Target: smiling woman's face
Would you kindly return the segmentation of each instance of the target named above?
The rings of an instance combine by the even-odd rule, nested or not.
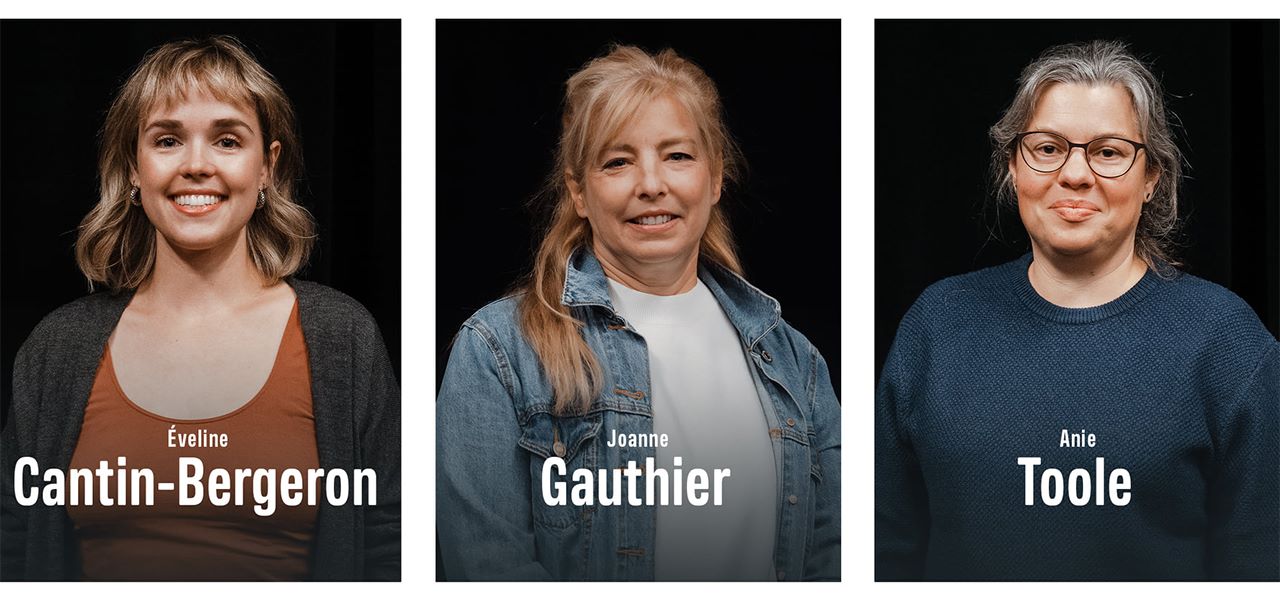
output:
[[[1137,226],[1143,204],[1153,190],[1159,175],[1148,171],[1145,150],[1138,152],[1134,166],[1121,177],[1104,178],[1095,174],[1087,163],[1084,149],[1073,148],[1065,164],[1055,172],[1041,173],[1029,168],[1020,152],[1015,150],[1009,166],[1017,194],[1019,213],[1038,256],[1081,256],[1101,259],[1133,251]],[[1099,137],[1117,137],[1144,143],[1129,93],[1120,85],[1098,86],[1056,83],[1050,86],[1041,95],[1031,119],[1023,131],[1043,131],[1055,133],[1074,143],[1087,143]]]
[[[708,224],[712,207],[720,199],[720,181],[711,171],[712,161],[700,144],[696,122],[680,103],[665,95],[641,107],[627,125],[605,145],[601,155],[587,164],[581,187],[569,181],[576,213],[589,221],[593,238],[593,249],[600,259],[631,274],[657,266],[680,267],[696,261],[701,238]]]
[[[269,172],[259,122],[253,110],[219,100],[203,92],[190,91],[185,99],[157,106],[142,122],[138,140],[137,170],[131,179],[139,189],[144,211],[159,233],[158,241],[174,249],[200,251],[235,242],[244,235],[245,228],[255,209],[258,193],[269,182]],[[270,148],[274,157],[279,151],[279,142],[273,142]]]

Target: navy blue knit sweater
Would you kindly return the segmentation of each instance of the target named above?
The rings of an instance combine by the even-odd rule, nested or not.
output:
[[[1027,278],[1030,254],[1011,263],[942,281],[927,289],[903,318],[878,386],[876,416],[876,579],[1280,579],[1280,343],[1263,327],[1249,306],[1222,287],[1184,273],[1165,279],[1150,271],[1122,297],[1099,307],[1071,310],[1048,303],[1035,292]]]

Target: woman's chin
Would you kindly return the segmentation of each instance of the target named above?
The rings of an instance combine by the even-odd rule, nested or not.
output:
[[[175,252],[181,254],[202,253],[235,244],[237,236],[229,236],[206,232],[184,232],[174,235],[161,235],[164,243]]]
[[[648,265],[658,265],[666,263],[676,263],[688,260],[689,256],[697,254],[697,247],[690,248],[685,244],[673,243],[675,240],[653,240],[644,242],[628,244],[607,250],[608,254],[615,257],[621,262]]]
[[[1071,227],[1053,228],[1030,235],[1034,246],[1043,253],[1068,257],[1075,257],[1091,254],[1104,245],[1105,239],[1096,228],[1073,226]]]

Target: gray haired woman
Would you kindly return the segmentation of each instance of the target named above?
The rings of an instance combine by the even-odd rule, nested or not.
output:
[[[1176,227],[1181,155],[1173,141],[1158,79],[1120,42],[1098,41],[1053,47],[1024,69],[1014,101],[992,130],[992,167],[1002,203],[1015,206],[1031,241],[1031,252],[1011,263],[939,281],[924,292],[902,321],[877,388],[876,431],[876,579],[1273,579],[1280,578],[1277,416],[1280,346],[1245,302],[1223,288],[1179,271],[1168,242]]]

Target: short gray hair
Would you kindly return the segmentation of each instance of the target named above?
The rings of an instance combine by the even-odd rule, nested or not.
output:
[[[1174,140],[1160,82],[1147,65],[1133,55],[1125,44],[1117,41],[1097,40],[1091,42],[1060,45],[1048,49],[1021,72],[1015,98],[1002,117],[988,132],[992,143],[991,174],[998,204],[1016,203],[1016,193],[1008,166],[1014,152],[1013,141],[1028,123],[1040,97],[1049,86],[1056,83],[1082,84],[1092,86],[1116,84],[1125,88],[1131,97],[1145,149],[1147,168],[1159,173],[1160,177],[1150,199],[1143,206],[1136,231],[1136,253],[1155,267],[1179,264],[1172,254],[1178,223],[1178,190],[1182,174],[1183,156]]]

